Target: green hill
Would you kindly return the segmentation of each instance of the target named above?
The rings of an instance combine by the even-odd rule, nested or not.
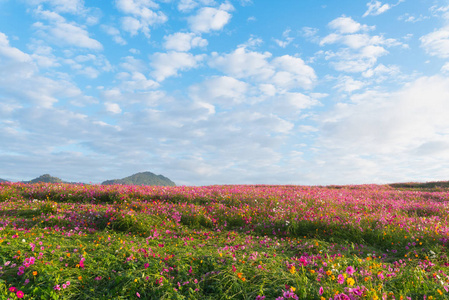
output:
[[[449,181],[433,181],[429,182],[424,182],[426,183],[420,182],[396,183],[390,184],[388,185],[394,188],[415,189],[436,189],[440,188],[441,189],[445,189],[449,188]]]
[[[140,172],[142,173],[137,173],[127,177],[120,179],[107,180],[102,183],[104,185],[118,184],[131,185],[139,185],[162,186],[176,186],[176,184],[172,181],[166,177],[149,172]]]
[[[61,178],[54,177],[48,174],[45,174],[24,183],[32,183],[30,184],[37,183],[42,183],[40,182],[47,183],[61,183],[65,182],[60,179]]]

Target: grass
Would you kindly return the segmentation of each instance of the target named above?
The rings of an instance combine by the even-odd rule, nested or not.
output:
[[[419,191],[372,185],[340,187],[257,186],[157,187],[1,183],[0,191],[0,299],[285,299],[449,299],[448,220],[447,203],[449,191]]]

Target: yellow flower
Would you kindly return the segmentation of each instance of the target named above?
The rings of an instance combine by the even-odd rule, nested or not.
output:
[[[349,286],[353,286],[355,282],[353,278],[349,278],[347,279],[347,283]]]
[[[297,291],[296,290],[296,288],[294,287],[290,287],[290,290],[293,292]]]
[[[297,271],[296,270],[295,266],[291,266],[290,271],[291,274],[293,274]]]
[[[37,271],[33,271],[32,273],[35,277],[38,273]]]

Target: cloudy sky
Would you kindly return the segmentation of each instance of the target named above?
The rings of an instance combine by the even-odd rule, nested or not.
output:
[[[449,180],[449,2],[445,0],[285,0],[281,1],[255,0],[0,0],[0,178],[12,180],[29,180],[47,172],[65,180],[97,183],[107,179],[121,178],[143,170],[165,175],[180,185],[236,184],[241,183],[325,185],[442,180]]]

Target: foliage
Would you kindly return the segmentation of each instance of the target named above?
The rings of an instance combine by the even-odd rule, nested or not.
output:
[[[417,191],[374,185],[329,187],[242,185],[237,186],[177,187],[114,185],[91,185],[55,183],[26,184],[22,183],[0,183],[0,299],[290,299],[449,299],[448,217],[449,191]]]

